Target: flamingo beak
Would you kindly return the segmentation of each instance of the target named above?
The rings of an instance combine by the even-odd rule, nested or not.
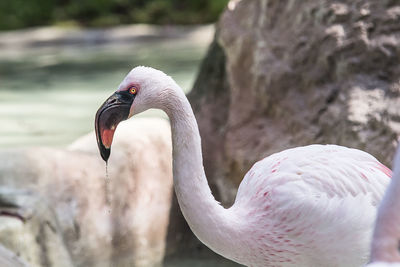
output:
[[[115,130],[120,122],[127,119],[129,115],[130,109],[133,100],[126,96],[124,92],[116,92],[108,98],[98,110],[96,114],[95,121],[95,129],[97,142],[100,153],[103,160],[107,162],[110,155],[111,147]]]

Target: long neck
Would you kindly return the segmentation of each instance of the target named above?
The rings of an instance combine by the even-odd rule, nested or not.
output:
[[[391,183],[388,188],[380,206],[378,213],[372,247],[372,253],[371,257],[372,261],[396,262],[400,262],[400,151],[399,149],[394,163],[395,167]]]
[[[225,256],[232,250],[236,239],[234,230],[236,221],[233,217],[232,210],[224,208],[216,201],[211,192],[204,172],[201,148],[201,140],[196,120],[190,105],[185,95],[180,90],[175,90],[169,99],[168,107],[164,109],[170,118],[172,134],[173,148],[173,163],[174,185],[179,204],[183,214],[189,225],[192,230],[199,239],[214,251]]]

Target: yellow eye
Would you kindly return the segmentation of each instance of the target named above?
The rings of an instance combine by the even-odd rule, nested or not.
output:
[[[129,90],[129,93],[133,95],[134,95],[138,92],[137,91],[136,87],[132,86]]]

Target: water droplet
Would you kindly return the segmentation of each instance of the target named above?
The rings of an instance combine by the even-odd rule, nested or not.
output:
[[[106,160],[106,165],[105,186],[105,194],[106,206],[108,214],[111,214],[111,195],[110,182],[108,170],[108,163]]]

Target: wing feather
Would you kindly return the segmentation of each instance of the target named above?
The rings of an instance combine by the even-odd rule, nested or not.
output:
[[[300,266],[337,266],[338,261],[344,266],[360,266],[367,262],[369,255],[369,246],[377,207],[390,180],[390,172],[377,160],[369,154],[358,150],[332,145],[314,145],[286,150],[272,155],[256,163],[245,176],[239,188],[233,208],[244,218],[249,225],[253,225],[250,236],[258,241],[249,240],[249,246],[254,246],[254,250],[264,248],[257,252],[263,254],[265,261],[273,265],[283,259],[296,262]],[[277,247],[286,253],[275,255],[272,250]]]

